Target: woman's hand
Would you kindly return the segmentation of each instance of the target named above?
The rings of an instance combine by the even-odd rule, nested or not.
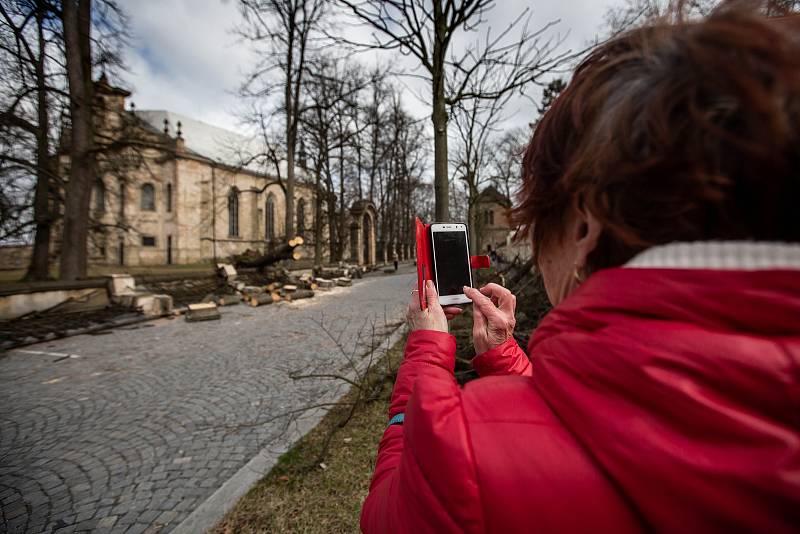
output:
[[[428,280],[425,288],[427,307],[424,311],[421,309],[418,295],[416,290],[412,291],[412,295],[409,304],[407,312],[407,320],[411,331],[420,330],[432,330],[448,333],[448,325],[447,321],[460,314],[462,310],[456,307],[452,307],[442,308],[438,299],[438,294],[432,281]]]
[[[473,302],[473,343],[477,356],[503,343],[512,337],[516,322],[515,315],[516,297],[507,289],[495,283],[491,283],[478,290],[473,288],[465,287],[464,292]]]

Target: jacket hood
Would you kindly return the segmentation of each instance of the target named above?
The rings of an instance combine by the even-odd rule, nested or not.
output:
[[[800,270],[743,271],[621,268],[601,271],[591,276],[577,292],[551,311],[532,336],[529,348],[536,388],[564,424],[591,454],[646,526],[657,525],[665,531],[757,530],[774,532],[791,531],[800,523]]]

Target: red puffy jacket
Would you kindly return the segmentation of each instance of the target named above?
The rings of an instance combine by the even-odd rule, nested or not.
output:
[[[371,488],[362,510],[361,527],[365,533],[490,532],[625,532],[651,530],[670,532],[797,532],[800,528],[800,271],[732,271],[619,268],[597,272],[576,293],[549,313],[531,338],[528,357],[512,340],[474,359],[474,365],[482,377],[461,389],[453,378],[455,338],[439,332],[417,331],[410,334],[393,393],[390,414],[405,413],[405,423],[388,427],[381,441]]]

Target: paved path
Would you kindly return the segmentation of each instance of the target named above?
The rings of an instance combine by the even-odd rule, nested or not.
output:
[[[264,447],[279,443],[286,430],[281,422],[251,424],[312,402],[332,386],[329,381],[307,380],[294,381],[287,376],[293,370],[346,365],[347,359],[317,324],[321,318],[342,344],[362,353],[372,344],[371,323],[384,333],[384,323],[398,324],[413,280],[410,265],[399,275],[376,276],[356,281],[352,288],[338,288],[313,299],[256,308],[238,306],[223,308],[222,320],[187,324],[183,318],[165,319],[93,336],[85,335],[17,349],[0,358],[0,532],[167,532],[176,526]]]

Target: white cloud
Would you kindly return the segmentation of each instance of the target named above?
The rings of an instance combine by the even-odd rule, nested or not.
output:
[[[244,76],[255,64],[257,57],[247,44],[240,41],[231,31],[242,21],[236,0],[138,0],[130,9],[134,46],[129,50],[126,59],[131,72],[124,77],[134,93],[131,98],[139,109],[166,109],[229,129],[242,130],[235,112],[242,104],[235,93]],[[559,50],[580,50],[601,30],[606,9],[620,0],[555,0],[531,2],[523,0],[505,0],[497,3],[486,22],[495,34],[530,7],[531,28],[537,28],[549,22],[561,21],[546,34],[556,40],[564,39]],[[430,114],[427,104],[412,96],[412,92],[426,93],[428,89],[419,81],[407,79],[401,81],[411,90],[403,100],[415,116],[422,118]],[[367,62],[381,61],[385,64],[413,66],[414,60],[395,51],[357,55]],[[509,114],[513,116],[512,125],[525,124],[535,118],[535,105],[521,99],[514,102]],[[368,38],[370,31],[363,28],[347,28],[348,35],[353,39]],[[477,34],[469,34],[456,40],[455,46],[475,38]]]
[[[139,109],[169,109],[222,127],[238,129],[235,113],[239,100],[234,93],[256,57],[231,31],[240,19],[238,7],[234,1],[204,0],[140,0],[130,12],[134,42],[126,57],[130,72],[125,78],[133,90],[132,100]]]

